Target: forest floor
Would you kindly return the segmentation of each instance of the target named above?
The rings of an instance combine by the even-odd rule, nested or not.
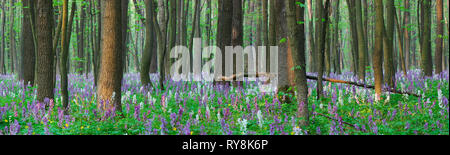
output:
[[[36,89],[17,81],[13,75],[0,75],[0,135],[417,135],[449,135],[449,76],[448,71],[430,78],[421,78],[419,70],[410,70],[405,78],[401,73],[396,75],[396,85],[398,89],[419,94],[420,98],[413,96],[385,93],[379,102],[374,101],[374,90],[349,85],[324,82],[324,99],[316,101],[315,81],[308,81],[309,95],[309,108],[312,113],[309,127],[298,127],[299,118],[296,117],[298,103],[282,103],[271,93],[261,93],[254,83],[245,82],[242,87],[227,87],[223,88],[215,87],[210,83],[169,82],[169,86],[166,90],[154,89],[147,91],[140,83],[139,74],[125,74],[122,89],[122,97],[123,117],[113,111],[105,111],[98,109],[92,75],[69,75],[69,81],[70,115],[64,116],[62,110],[59,81],[57,84],[55,101],[47,100],[43,103],[36,102]],[[331,78],[353,81],[357,79],[350,73],[345,73],[341,75],[330,75]],[[373,83],[372,73],[368,73],[367,83]],[[157,82],[157,76],[152,74],[152,80]],[[45,104],[51,105],[46,109]]]

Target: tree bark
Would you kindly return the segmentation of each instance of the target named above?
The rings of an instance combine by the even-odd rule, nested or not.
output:
[[[148,85],[152,86],[149,75],[149,71],[152,57],[153,57],[153,50],[154,34],[153,21],[154,21],[153,17],[155,12],[153,10],[153,4],[152,0],[145,0],[146,10],[146,22],[145,24],[146,28],[145,49],[144,49],[141,61],[142,63],[140,74],[141,80],[142,85],[148,86]]]
[[[128,15],[128,10],[129,0],[122,0],[121,3],[122,15],[121,19],[122,23],[122,42],[123,46],[122,57],[123,70],[124,74],[127,72],[128,66],[127,68],[128,47],[127,42],[128,44],[128,20],[129,22]]]
[[[84,61],[86,61],[85,58],[85,49],[84,51],[85,43],[85,22],[86,18],[85,7],[84,5],[81,5],[80,14],[80,19],[76,22],[78,22],[77,27],[78,53],[77,57],[78,55],[79,60],[77,64],[78,64],[78,69],[77,67],[78,72],[80,75],[84,73]]]
[[[408,29],[409,28],[410,18],[410,4],[409,0],[405,0],[404,2],[405,10],[408,10],[404,12],[403,23],[403,36],[405,59],[405,66],[407,70],[410,68],[411,61],[410,50],[410,33]]]
[[[300,120],[300,125],[303,126],[309,125],[308,97],[308,89],[306,75],[305,50],[304,24],[298,24],[297,20],[298,21],[304,21],[304,8],[296,4],[296,2],[304,3],[304,0],[285,0],[285,4],[287,7],[287,13],[286,15],[289,31],[288,33],[290,46],[291,46],[292,56],[295,68],[295,77],[296,81],[295,81],[297,89],[297,101],[299,106],[298,108],[297,117],[304,118]],[[300,10],[299,16],[296,15],[297,10]]]
[[[60,67],[59,65],[61,80],[61,92],[62,102],[65,116],[69,114],[69,105],[68,84],[68,70],[67,66],[69,51],[70,42],[72,26],[73,21],[74,13],[76,9],[76,5],[75,1],[73,1],[72,6],[72,12],[70,15],[70,20],[68,20],[68,0],[64,0],[63,3],[63,8],[61,34],[61,48]]]
[[[374,51],[373,58],[373,66],[375,82],[375,91],[376,95],[375,100],[378,101],[381,99],[383,75],[382,67],[383,37],[384,25],[383,0],[375,0],[376,18],[375,39]]]
[[[394,88],[395,80],[395,71],[393,65],[394,65],[393,60],[393,43],[394,25],[395,27],[394,18],[395,12],[394,1],[387,1],[386,6],[386,12],[388,15],[386,19],[386,26],[384,38],[387,41],[384,41],[384,54],[383,52],[384,59],[383,63],[384,61],[385,79],[384,77],[385,83],[387,83],[389,87]]]
[[[401,36],[401,30],[398,17],[396,12],[395,17],[395,25],[397,26],[396,28],[397,36],[398,46],[397,44],[399,51],[399,58],[402,71],[404,76],[406,77],[407,75],[406,67],[404,58],[403,43],[403,42],[401,38],[402,34]]]
[[[423,25],[423,29],[421,41],[421,68],[423,72],[425,77],[431,77],[433,73],[433,66],[431,52],[431,4],[432,0],[421,0],[422,10],[423,10],[423,14],[421,14],[422,19],[423,19],[421,23]]]
[[[318,60],[316,64],[318,67],[318,71],[317,92],[317,99],[321,98],[323,94],[322,95],[323,86],[322,82],[324,67],[324,55],[325,45],[326,33],[328,25],[328,12],[329,0],[326,0],[326,4],[324,8],[322,1],[323,0],[319,0],[321,1],[316,2],[316,18],[322,20],[317,20],[316,23],[316,37],[315,35],[316,41],[314,42],[318,43],[315,48]]]
[[[117,112],[122,112],[121,101],[121,87],[123,74],[122,67],[123,46],[122,37],[122,24],[121,19],[122,13],[121,4],[121,0],[103,0],[102,4],[105,8],[102,14],[103,23],[102,24],[103,30],[101,34],[102,42],[102,49],[100,73],[99,85],[97,90],[99,101],[106,107],[101,107],[107,109],[112,108],[111,105],[112,104]]]
[[[31,20],[35,20],[34,9],[34,2],[31,1],[33,0],[24,0],[23,2],[23,6],[22,10],[23,14],[22,23],[23,23],[22,30],[22,39],[21,43],[22,49],[22,67],[24,84],[29,84],[32,86],[34,85],[35,73],[35,65],[36,61],[35,55],[34,40],[33,35],[29,34],[33,34],[32,30],[35,26]]]
[[[340,17],[340,1],[338,0],[337,1],[333,1],[334,3],[334,5],[333,5],[335,9],[334,9],[335,11],[333,12],[334,24],[333,23],[334,28],[332,48],[333,52],[332,52],[334,57],[335,57],[333,62],[334,70],[336,74],[341,74],[340,61],[340,49],[341,51],[339,37],[340,31],[339,27]]]
[[[268,54],[270,50],[269,38],[268,27],[269,22],[268,13],[268,0],[263,0],[262,7],[262,17],[263,19],[261,25],[262,23],[262,39],[266,47],[266,66],[263,66],[265,67],[267,72],[270,72],[270,70],[268,66],[270,66],[270,55]]]
[[[437,23],[436,31],[437,35],[436,39],[435,60],[435,74],[439,74],[441,73],[443,69],[442,64],[442,59],[443,41],[443,36],[444,38],[443,29],[443,22],[444,24],[443,15],[443,1],[441,0],[436,0],[436,5]]]
[[[53,73],[54,54],[52,48],[52,24],[48,23],[52,23],[53,11],[52,0],[38,0],[37,3],[37,38],[40,38],[36,41],[38,42],[37,57],[37,71],[36,84],[38,88],[37,91],[37,101],[43,102],[45,98],[54,99],[54,87],[52,79]]]
[[[225,63],[225,55],[226,57],[225,50],[225,46],[231,46],[232,44],[232,36],[233,32],[232,28],[233,18],[233,1],[231,0],[220,0],[218,1],[219,7],[218,21],[217,36],[217,41],[216,41],[219,48],[222,52],[222,65],[221,64],[222,70],[222,75],[226,75],[225,72],[225,66],[223,63]],[[224,81],[220,83],[224,84]]]
[[[358,43],[358,38],[356,18],[356,7],[355,0],[347,0],[348,7],[349,13],[350,26],[351,40],[351,45],[352,61],[352,65],[351,65],[353,69],[352,71],[357,75],[359,75],[358,58],[359,60]]]
[[[366,59],[366,48],[367,50],[366,43],[366,39],[364,33],[363,25],[362,14],[361,0],[355,0],[356,16],[356,24],[358,40],[358,76],[359,80],[364,81],[365,81]]]
[[[0,62],[0,74],[6,74],[5,63],[5,51],[6,47],[5,40],[6,40],[5,33],[6,17],[6,13],[5,9],[6,5],[6,0],[3,1],[1,6],[2,10],[1,15],[2,13],[2,29],[1,38],[2,40],[1,45]]]
[[[96,15],[97,15],[96,20],[97,18],[97,29],[96,45],[97,45],[95,50],[94,51],[94,59],[93,57],[94,63],[94,86],[96,86],[98,85],[99,77],[99,72],[101,64],[100,59],[101,59],[102,51],[101,39],[102,29],[102,22],[103,24],[102,18],[102,14],[101,14],[103,11],[101,6],[102,4],[102,0],[98,0],[97,7],[97,11],[98,11]]]
[[[317,55],[315,52],[315,45],[314,26],[313,22],[314,23],[313,7],[312,0],[307,0],[308,13],[309,23],[308,28],[309,26],[309,34],[308,32],[309,38],[309,61],[308,59],[309,68],[310,72],[317,72],[316,66],[315,63],[317,59]]]

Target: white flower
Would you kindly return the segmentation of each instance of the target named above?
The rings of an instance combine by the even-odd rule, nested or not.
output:
[[[303,135],[303,133],[302,129],[297,126],[298,127],[294,127],[293,130],[294,134],[297,135]]]
[[[217,121],[220,123],[221,117],[220,112],[217,113],[217,119],[218,117]]]
[[[141,101],[139,105],[141,110],[142,108],[143,110],[144,103],[142,102]]]
[[[443,103],[443,96],[442,91],[440,88],[438,91],[438,104],[441,109],[445,109],[446,108],[444,104]]]
[[[133,103],[137,103],[136,95],[133,95]]]
[[[262,114],[261,110],[258,110],[257,114],[258,124],[260,128],[262,128],[263,122]]]
[[[387,96],[385,102],[386,103],[388,103],[390,100],[390,94],[387,94]]]
[[[208,119],[210,116],[210,111],[209,106],[206,106],[206,112]]]
[[[248,123],[246,119],[241,120],[241,118],[238,119],[238,123],[240,126],[240,130],[242,135],[246,135],[247,133],[247,123]]]

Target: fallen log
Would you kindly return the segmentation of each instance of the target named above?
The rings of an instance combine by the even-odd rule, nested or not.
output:
[[[271,82],[269,81],[271,77],[274,77],[274,75],[272,74],[261,72],[262,73],[251,74],[245,73],[239,74],[235,74],[228,77],[223,76],[218,78],[218,80],[226,81],[235,80],[238,78],[243,77],[269,77],[269,80],[266,82]],[[352,85],[369,89],[375,89],[375,86],[371,85],[363,84],[355,82],[336,79],[326,78],[321,79],[324,81],[335,83],[338,83]],[[404,94],[413,96],[417,97],[421,97],[421,95],[416,94],[409,92],[393,89],[384,89],[383,91],[387,92],[386,91],[397,94]],[[307,79],[316,81],[319,79],[318,78],[314,76],[306,75]]]
[[[337,79],[323,78],[323,82],[324,81],[335,83],[339,83],[352,85],[360,87],[362,87],[370,89],[375,89],[375,86],[371,85],[363,84],[350,81],[339,80]],[[387,91],[393,93],[400,94],[404,94],[411,95],[417,97],[421,97],[421,95],[416,94],[409,92],[393,89],[384,89],[384,91]],[[307,79],[314,80],[316,80],[317,82],[318,78],[316,77],[307,75]]]

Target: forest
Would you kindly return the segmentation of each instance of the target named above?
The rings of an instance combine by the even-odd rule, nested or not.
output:
[[[0,135],[449,135],[449,25],[448,21],[449,0],[1,0],[0,8]],[[189,80],[175,80],[178,76]],[[206,75],[213,75],[212,79],[207,80]]]

